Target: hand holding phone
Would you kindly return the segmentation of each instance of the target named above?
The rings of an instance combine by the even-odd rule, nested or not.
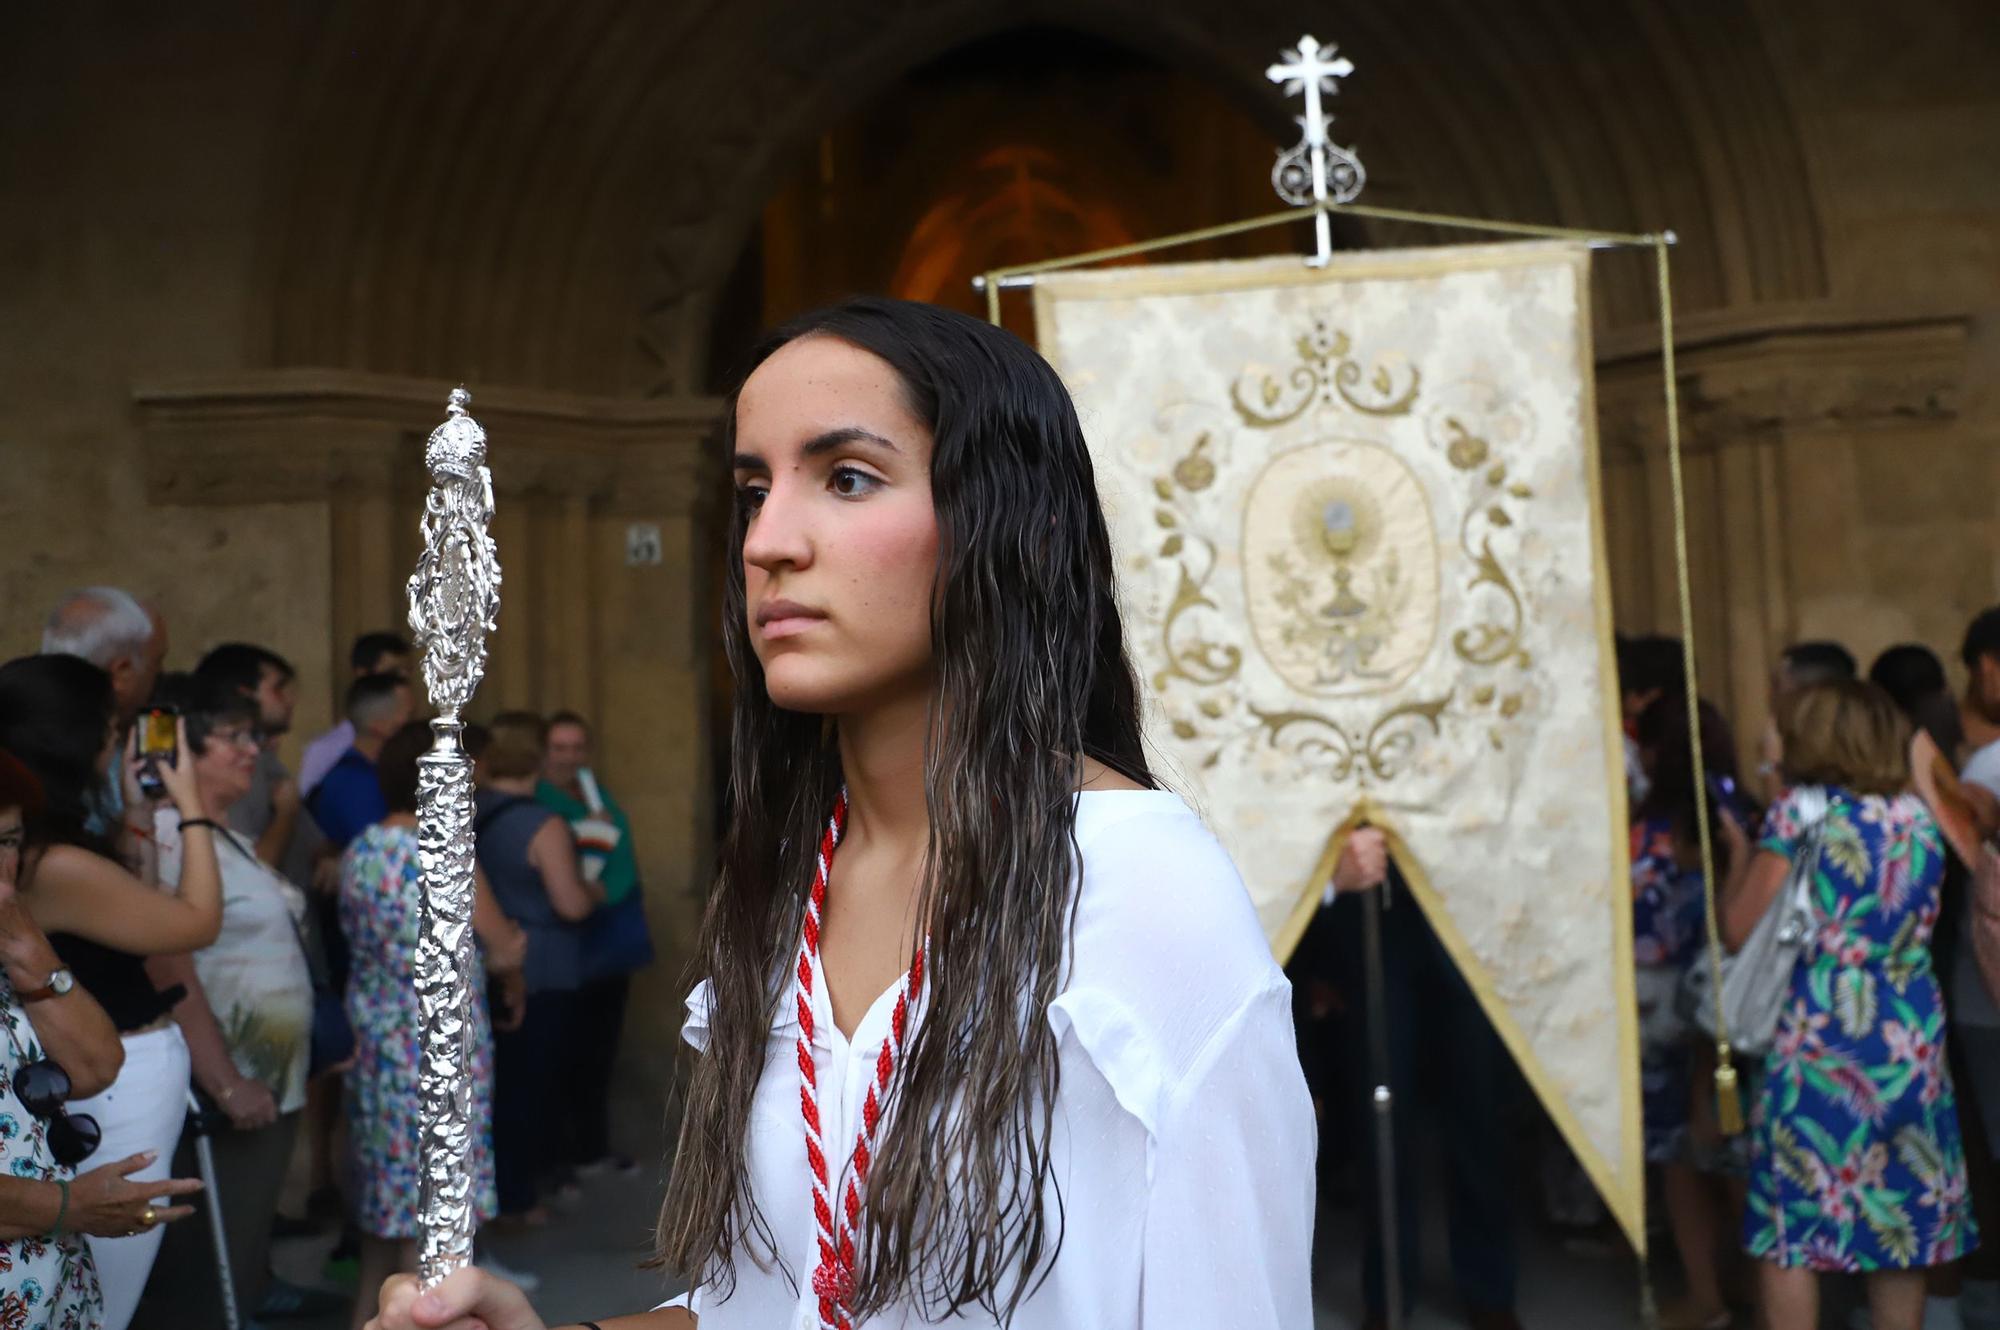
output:
[[[202,806],[187,737],[186,720],[175,711],[164,709],[149,709],[135,722],[132,748],[136,782],[144,796],[156,802],[169,801],[186,817],[201,816]]]
[[[178,714],[172,708],[150,707],[140,713],[135,722],[135,755],[137,763],[137,782],[142,793],[150,799],[159,800],[166,795],[166,787],[161,774],[161,765],[173,766],[176,762],[179,750]]]

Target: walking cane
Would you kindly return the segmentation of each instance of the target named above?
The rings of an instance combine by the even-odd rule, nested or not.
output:
[[[225,1330],[241,1330],[225,1227],[218,1193],[211,1135],[217,1124],[216,1114],[205,1108],[191,1089],[188,1094],[189,1115],[188,1126],[193,1134],[199,1174],[204,1187],[205,1211],[216,1260]]]

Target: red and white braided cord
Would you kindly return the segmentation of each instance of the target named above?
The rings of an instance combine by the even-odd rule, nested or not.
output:
[[[835,1211],[818,1101],[817,1073],[811,1049],[815,1030],[812,998],[819,966],[820,930],[834,853],[844,832],[848,801],[841,793],[819,846],[815,877],[805,911],[797,969],[796,998],[800,1031],[797,1044],[806,1153],[816,1225],[818,1254],[812,1285],[818,1300],[819,1321],[824,1330],[852,1330],[848,1310],[854,1290],[855,1238],[861,1212],[861,1191],[865,1186],[889,1084],[907,1032],[909,1012],[923,980],[924,950],[920,948],[901,983],[887,1035],[875,1060],[875,1075],[868,1088],[840,1209]]]

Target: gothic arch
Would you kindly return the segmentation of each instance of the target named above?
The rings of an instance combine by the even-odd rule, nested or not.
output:
[[[774,185],[823,127],[915,66],[964,43],[1035,20],[1079,28],[1206,77],[1286,138],[1290,115],[1260,71],[1297,34],[1297,8],[1276,0],[1067,0],[1062,5],[991,0],[863,0],[815,7],[778,0],[692,0],[672,6],[601,0],[558,6],[499,0],[466,25],[455,8],[366,1],[333,9],[306,44],[261,255],[271,363],[329,365],[628,395],[686,392],[701,382],[709,308]],[[1475,0],[1410,0],[1402,5],[1343,7],[1333,38],[1362,66],[1337,104],[1336,134],[1359,144],[1375,171],[1370,200],[1480,215],[1629,229],[1676,226],[1681,304],[1690,309],[1809,299],[1826,290],[1819,224],[1798,133],[1747,0],[1719,0],[1694,12],[1645,0],[1518,0],[1503,11]],[[1635,265],[1605,265],[1599,311],[1613,326],[1650,317],[1649,277]],[[1437,234],[1380,227],[1370,240],[1404,244]]]

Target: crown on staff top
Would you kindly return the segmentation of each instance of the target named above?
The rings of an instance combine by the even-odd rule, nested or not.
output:
[[[430,433],[426,447],[426,463],[435,475],[450,475],[468,479],[475,478],[486,457],[486,438],[483,428],[467,413],[472,397],[462,385],[451,391],[448,398],[448,418]]]

